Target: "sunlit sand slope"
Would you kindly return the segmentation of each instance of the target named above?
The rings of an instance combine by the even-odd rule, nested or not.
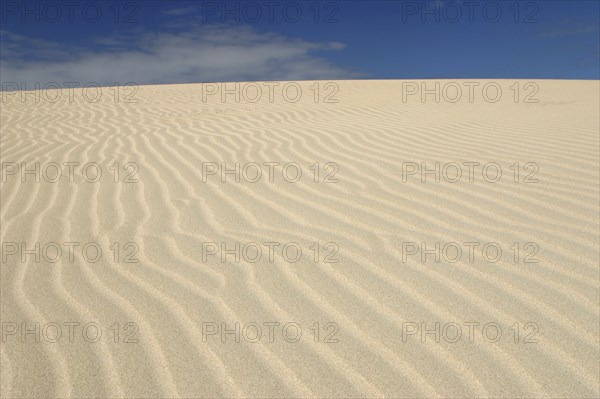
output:
[[[341,397],[523,397],[590,398],[599,397],[599,81],[444,81],[427,83],[400,81],[338,81],[243,85],[175,85],[110,88],[72,92],[4,93],[1,112],[1,302],[2,340],[0,357],[2,397]]]

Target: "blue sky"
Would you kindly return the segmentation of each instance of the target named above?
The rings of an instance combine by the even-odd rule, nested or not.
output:
[[[2,82],[96,82],[103,84],[134,82],[138,84],[260,80],[343,79],[513,78],[600,79],[600,1],[267,1],[80,1],[75,7],[72,1],[3,1],[0,7],[0,70]]]

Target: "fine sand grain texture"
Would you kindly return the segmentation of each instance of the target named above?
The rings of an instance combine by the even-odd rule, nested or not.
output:
[[[495,103],[482,98],[481,80],[470,103],[466,86],[459,102],[451,103],[452,86],[438,104],[433,97],[405,96],[407,81],[378,81],[319,82],[318,101],[314,82],[299,82],[303,95],[295,104],[276,90],[272,103],[264,86],[262,99],[253,103],[252,86],[236,104],[234,95],[204,97],[201,84],[143,86],[136,92],[106,88],[97,102],[86,101],[81,91],[52,93],[5,96],[1,105],[1,155],[3,179],[1,189],[1,393],[3,398],[128,397],[132,398],[273,397],[515,398],[520,397],[589,398],[600,397],[599,300],[599,81],[536,81],[537,88],[519,80],[520,96],[515,103],[513,81],[498,81],[503,97]],[[222,162],[231,171],[240,163],[239,183],[233,171],[221,182]],[[538,103],[523,102],[533,90]],[[433,172],[422,176],[422,163]],[[21,176],[23,166],[35,172]],[[57,163],[63,176],[56,181]],[[434,164],[440,167],[438,183]]]

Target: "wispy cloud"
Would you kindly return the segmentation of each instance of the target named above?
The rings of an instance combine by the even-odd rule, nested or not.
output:
[[[249,26],[210,25],[192,27],[178,32],[148,31],[94,38],[93,42],[64,45],[50,41],[17,35],[4,31],[0,32],[2,55],[0,62],[3,82],[24,82],[29,85],[38,82],[95,82],[102,84],[133,82],[140,84],[173,83],[219,81],[327,79],[338,79],[362,76],[352,71],[338,67],[318,56],[318,52],[342,50],[345,46],[338,42],[310,42],[273,33],[260,32]]]

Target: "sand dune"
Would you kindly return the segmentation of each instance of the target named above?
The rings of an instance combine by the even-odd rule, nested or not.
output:
[[[424,397],[512,398],[517,397],[595,398],[600,396],[599,153],[599,81],[543,81],[476,81],[471,99],[464,81],[440,81],[439,103],[433,94],[422,95],[421,82],[371,81],[305,82],[275,86],[269,99],[269,83],[240,84],[238,93],[221,96],[222,84],[141,86],[139,90],[104,88],[96,103],[92,92],[3,93],[1,116],[1,339],[1,397],[164,397]]]

